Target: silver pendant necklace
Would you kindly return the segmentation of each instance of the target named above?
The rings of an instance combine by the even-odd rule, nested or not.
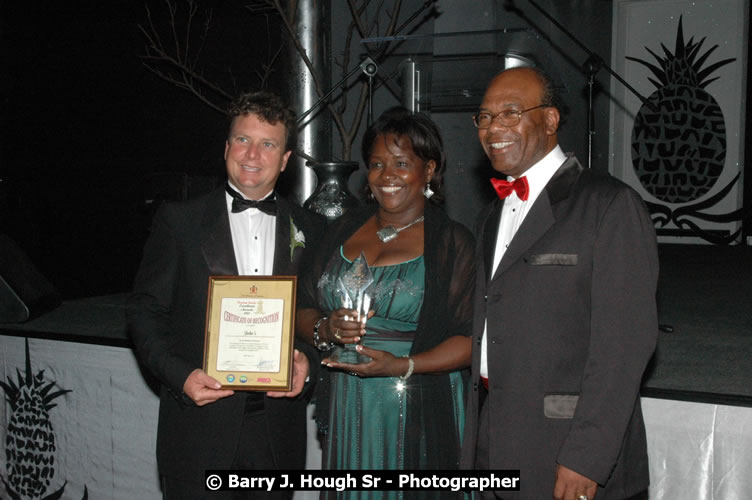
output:
[[[424,216],[422,215],[416,219],[408,224],[404,226],[396,229],[393,225],[389,225],[383,228],[378,230],[376,233],[378,237],[382,242],[386,243],[396,238],[400,232],[424,220]]]

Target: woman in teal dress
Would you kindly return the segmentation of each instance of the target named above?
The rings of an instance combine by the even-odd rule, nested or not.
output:
[[[364,135],[363,156],[368,168],[368,185],[373,204],[349,212],[333,223],[299,283],[296,333],[323,351],[323,361],[329,368],[316,390],[316,405],[321,431],[325,434],[323,464],[325,469],[457,469],[464,416],[464,370],[470,365],[470,341],[474,268],[474,242],[468,230],[447,217],[437,203],[445,163],[441,138],[435,125],[426,117],[397,107],[383,114]],[[357,320],[355,310],[343,306],[346,293],[343,288],[364,255],[374,279],[369,288],[371,310],[365,323]],[[357,346],[357,352],[371,361],[352,365],[332,356],[331,347]],[[323,498],[402,498],[402,492],[364,492],[323,493]],[[455,498],[457,494],[423,491],[422,498]]]

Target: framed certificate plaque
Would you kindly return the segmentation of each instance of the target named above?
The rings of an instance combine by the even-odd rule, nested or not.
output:
[[[211,276],[209,282],[204,351],[204,370],[228,389],[255,391],[290,391],[292,384],[295,301],[297,280],[295,276]]]

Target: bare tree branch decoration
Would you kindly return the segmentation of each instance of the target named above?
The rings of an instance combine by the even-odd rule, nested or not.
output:
[[[230,69],[227,74],[231,84],[229,89],[219,84],[216,75],[206,77],[200,65],[207,37],[214,23],[213,10],[208,8],[201,13],[198,0],[164,0],[165,12],[164,26],[159,26],[154,17],[152,8],[146,4],[146,23],[137,25],[145,41],[144,52],[141,56],[144,66],[155,75],[173,85],[190,93],[210,108],[225,115],[228,102],[234,97],[237,85]],[[266,86],[275,67],[275,63],[282,51],[281,45],[271,40],[272,28],[269,21],[269,15],[276,15],[268,6],[264,5],[253,13],[266,16],[267,37],[268,41],[266,60],[260,63],[254,73],[257,80],[254,85],[262,88]]]
[[[364,0],[358,5],[355,0],[348,0],[348,6],[352,17],[346,31],[345,43],[340,62],[336,61],[340,71],[340,77],[344,78],[353,68],[352,64],[360,64],[360,60],[352,63],[354,34],[356,30],[361,39],[376,34],[387,37],[393,35],[402,4],[402,0],[394,0],[390,8],[385,8],[385,1],[381,0],[373,10],[374,15],[369,25],[368,20],[370,0]],[[357,84],[346,84],[334,98],[326,102],[326,106],[334,122],[341,140],[343,160],[351,159],[352,145],[359,129],[368,101],[368,83],[361,78]],[[303,60],[310,74],[316,91],[319,97],[323,96],[329,89],[322,88],[319,75],[293,29],[296,11],[296,4],[290,1],[285,8],[281,0],[266,0],[272,5],[283,20],[286,31],[298,53]],[[345,116],[348,105],[346,98],[354,85],[359,86],[359,93],[350,124],[345,124]],[[383,12],[390,20],[385,33],[378,33],[379,19]],[[367,46],[363,48],[367,56],[373,55]],[[338,106],[333,104],[339,100]]]
[[[141,56],[145,66],[158,77],[190,93],[212,109],[224,113],[228,101],[234,96],[237,85],[233,78],[231,91],[221,85],[215,75],[205,76],[200,61],[213,21],[212,9],[205,9],[202,20],[198,0],[163,0],[167,13],[162,21],[167,26],[160,28],[153,17],[151,8],[146,5],[147,23],[138,27],[145,39],[145,53]],[[392,36],[416,19],[419,13],[427,10],[436,0],[427,0],[405,23],[397,26],[403,0],[346,0],[351,17],[342,53],[334,59],[342,79],[362,62],[355,56],[368,55],[378,62],[385,56],[389,43],[383,43],[373,47],[362,47],[355,45],[359,39],[377,36],[384,37]],[[254,64],[255,86],[263,88],[267,85],[283,50],[282,44],[270,38],[275,31],[271,24],[270,16],[278,17],[288,37],[307,68],[319,98],[331,89],[323,88],[320,75],[312,63],[294,29],[298,0],[245,0],[244,9],[253,16],[266,16],[267,41],[265,60]],[[342,160],[351,159],[352,146],[368,104],[368,82],[362,78],[347,83],[325,103],[341,139]],[[358,92],[350,123],[345,123],[348,109],[348,94],[353,91]],[[382,21],[387,27],[381,32]]]

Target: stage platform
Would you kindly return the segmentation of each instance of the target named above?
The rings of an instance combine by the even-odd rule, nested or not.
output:
[[[738,406],[752,406],[752,247],[743,246],[677,245],[660,245],[660,272],[658,296],[659,322],[672,328],[672,332],[659,332],[658,347],[645,376],[642,394],[649,397]]]
[[[127,294],[120,294],[65,301],[56,308],[24,323],[10,324],[0,324],[0,334],[53,340],[131,348],[132,344],[127,335],[125,323],[125,306]]]

